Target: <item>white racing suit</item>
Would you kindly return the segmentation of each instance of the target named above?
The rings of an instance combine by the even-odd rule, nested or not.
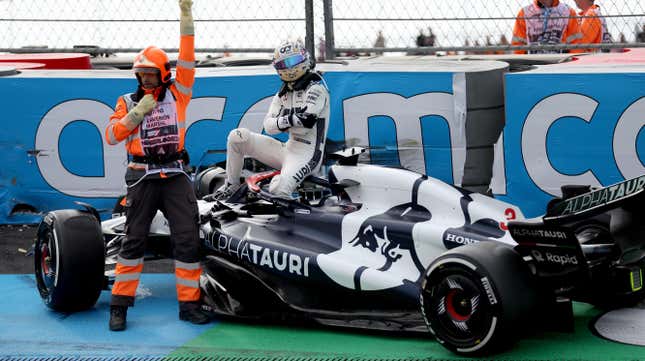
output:
[[[228,184],[239,185],[244,156],[249,156],[273,168],[281,170],[281,174],[273,178],[269,186],[269,191],[279,197],[292,198],[292,193],[304,178],[318,170],[323,160],[326,135],[329,124],[330,106],[329,92],[320,74],[315,72],[308,72],[295,82],[291,89],[285,83],[274,97],[263,123],[265,132],[269,134],[277,134],[281,132],[289,132],[289,140],[283,143],[269,136],[252,132],[245,128],[234,129],[229,134],[227,141],[227,160],[226,167]]]

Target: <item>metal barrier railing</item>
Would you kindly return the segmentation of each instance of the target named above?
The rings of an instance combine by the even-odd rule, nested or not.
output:
[[[645,43],[645,2],[638,0],[605,0],[599,3],[601,14],[611,41],[599,44],[567,45],[557,44],[522,46],[511,45],[514,24],[521,8],[536,0],[501,0],[496,2],[479,0],[455,0],[444,2],[433,2],[421,0],[286,0],[278,2],[255,0],[217,2],[196,0],[193,6],[197,32],[196,51],[222,55],[234,53],[270,53],[278,43],[288,38],[302,39],[318,59],[330,59],[338,55],[401,53],[408,54],[510,52],[514,50],[557,52],[581,48],[607,50],[628,47],[643,47]],[[154,44],[170,51],[177,47],[178,8],[175,0],[104,1],[96,0],[4,0],[0,5],[0,52],[55,51],[59,52],[90,51],[101,54],[120,52],[135,52],[148,45]],[[576,3],[591,0],[559,0],[577,11]],[[575,15],[575,21],[582,22],[591,16]],[[550,20],[559,19],[553,15]],[[558,0],[538,0],[544,2]]]

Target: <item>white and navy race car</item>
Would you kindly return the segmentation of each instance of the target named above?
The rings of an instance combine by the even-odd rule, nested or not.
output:
[[[286,322],[306,321],[335,326],[402,331],[430,332],[446,347],[464,355],[488,353],[513,343],[522,327],[537,310],[562,315],[562,299],[581,292],[577,285],[588,281],[583,276],[599,264],[608,273],[616,247],[605,238],[609,225],[595,212],[588,227],[577,219],[574,228],[568,228],[570,214],[553,214],[548,218],[526,221],[518,207],[402,169],[356,163],[360,150],[353,148],[337,154],[338,163],[330,167],[326,178],[308,177],[301,186],[299,199],[289,200],[274,197],[264,189],[276,172],[257,173],[246,178],[246,185],[226,201],[199,201],[200,233],[204,250],[201,284],[204,308],[218,315]],[[71,311],[93,307],[101,290],[108,290],[113,280],[113,269],[124,233],[125,216],[99,222],[98,213],[87,205],[85,210],[61,210],[47,213],[39,228],[35,248],[35,264],[39,293],[50,308]],[[160,211],[152,223],[146,259],[170,256],[169,226]],[[218,170],[199,181],[215,182],[223,177],[223,170]],[[594,256],[587,261],[581,241]]]

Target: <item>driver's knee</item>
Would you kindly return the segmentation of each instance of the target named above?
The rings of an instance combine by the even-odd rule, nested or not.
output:
[[[228,145],[229,144],[240,144],[247,143],[250,137],[250,132],[248,129],[244,128],[237,128],[230,131],[227,140]]]
[[[292,194],[296,186],[295,181],[291,182],[289,177],[283,177],[282,175],[274,176],[269,185],[269,192],[276,196],[283,198],[292,198]]]

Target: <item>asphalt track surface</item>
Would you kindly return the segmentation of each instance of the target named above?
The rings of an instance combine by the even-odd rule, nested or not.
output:
[[[34,272],[34,264],[33,257],[25,255],[33,245],[37,229],[37,225],[0,225],[0,274],[26,274]],[[172,262],[168,260],[157,260],[144,264],[144,272],[152,273],[165,272],[173,272]]]
[[[94,308],[87,311],[70,314],[55,312],[46,308],[37,293],[33,274],[33,259],[22,252],[31,246],[36,230],[35,226],[0,226],[0,286],[3,291],[0,301],[0,360],[174,360],[178,361],[211,360],[463,360],[442,347],[426,335],[407,335],[356,331],[334,328],[289,326],[272,324],[251,324],[227,320],[216,320],[206,325],[192,325],[178,320],[174,278],[169,263],[160,262],[149,267],[142,277],[135,308],[128,313],[128,329],[124,332],[110,332],[108,328],[109,292],[103,292]],[[599,338],[590,331],[589,324],[600,312],[589,305],[577,303],[574,308],[576,333],[536,333],[521,340],[510,350],[493,358],[501,360],[645,360],[645,347],[625,345]]]
[[[5,274],[28,273],[33,272],[33,257],[26,257],[26,252],[32,246],[36,231],[36,225],[0,225],[0,274]]]

